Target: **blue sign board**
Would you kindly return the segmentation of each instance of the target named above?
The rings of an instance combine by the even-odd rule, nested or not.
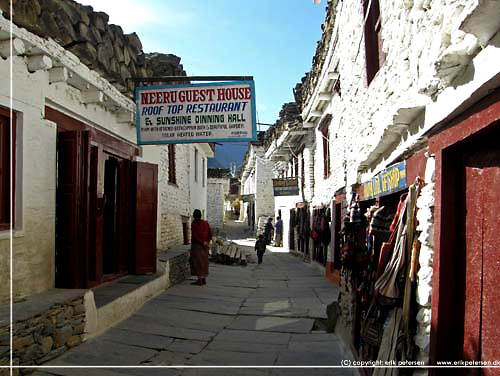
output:
[[[381,196],[402,190],[407,187],[406,170],[406,161],[404,161],[391,166],[383,171],[367,182],[363,184],[363,189],[364,199],[369,199],[375,197]]]

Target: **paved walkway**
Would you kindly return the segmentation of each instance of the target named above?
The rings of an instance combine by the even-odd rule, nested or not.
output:
[[[74,369],[45,369],[35,372],[36,376],[49,375],[101,375],[105,376],[148,375],[192,376],[199,375],[358,375],[354,369],[326,368],[305,369],[275,368],[254,368],[250,366],[339,366],[342,359],[350,358],[336,335],[321,330],[321,320],[326,319],[326,305],[337,299],[338,291],[336,287],[324,279],[318,270],[287,253],[270,251],[264,256],[263,264],[250,263],[247,267],[211,264],[206,286],[192,286],[189,280],[173,287],[147,302],[139,311],[98,337],[84,343],[51,362],[52,365],[139,366],[166,366],[170,365],[207,366],[246,366],[235,369],[166,368],[162,369],[140,368]],[[226,232],[229,238],[246,235],[242,224],[231,223]],[[252,253],[252,239],[239,239],[242,248]]]

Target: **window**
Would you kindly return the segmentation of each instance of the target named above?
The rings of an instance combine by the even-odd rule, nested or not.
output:
[[[177,184],[176,177],[176,172],[175,151],[175,144],[169,144],[168,147],[168,182],[173,184]]]
[[[324,170],[324,178],[327,179],[330,175],[330,155],[329,128],[331,120],[331,115],[327,114],[322,120],[320,124],[319,129],[321,133],[323,142],[323,148]]]
[[[206,160],[204,157],[202,160],[202,186],[205,187],[206,185],[206,179],[205,181],[206,173]]]
[[[12,182],[15,182],[15,156],[15,149],[13,149],[13,153],[11,155],[11,144],[15,146],[15,135],[16,119],[14,113],[12,120],[12,131],[11,133],[10,115],[9,111],[0,108],[0,230],[6,230],[10,229],[14,222],[14,210],[11,217],[11,202],[14,209],[14,196],[15,188],[13,183],[11,191],[11,172],[12,174]]]
[[[368,7],[370,0],[363,0],[363,4],[364,16],[366,20],[364,31],[365,42],[366,62],[367,84],[369,85],[378,71],[385,61],[385,55],[382,50],[381,27],[381,22],[379,0],[371,0],[371,5],[369,10]],[[366,16],[368,12],[368,17]]]
[[[194,181],[197,182],[198,180],[198,151],[195,147],[194,165]]]

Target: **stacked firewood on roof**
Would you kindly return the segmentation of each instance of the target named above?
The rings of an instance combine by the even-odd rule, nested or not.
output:
[[[95,12],[91,6],[84,6],[72,0],[12,0],[13,23],[43,38],[51,38],[79,58],[82,63],[99,74],[110,82],[122,93],[133,98],[134,84],[132,78],[143,78],[161,76],[187,76],[178,57],[172,54],[144,53],[141,41],[135,32],[126,34],[119,25],[109,24],[109,16],[103,12]],[[0,9],[5,17],[9,18],[10,7],[9,0],[0,0]]]

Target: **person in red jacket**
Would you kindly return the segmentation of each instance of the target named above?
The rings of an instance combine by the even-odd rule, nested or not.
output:
[[[208,274],[208,262],[209,244],[212,238],[212,233],[211,228],[208,222],[201,219],[201,211],[197,208],[193,213],[193,217],[194,219],[191,226],[191,238],[190,263],[190,267],[191,275],[197,276],[198,280],[190,284],[194,285],[205,285]]]

